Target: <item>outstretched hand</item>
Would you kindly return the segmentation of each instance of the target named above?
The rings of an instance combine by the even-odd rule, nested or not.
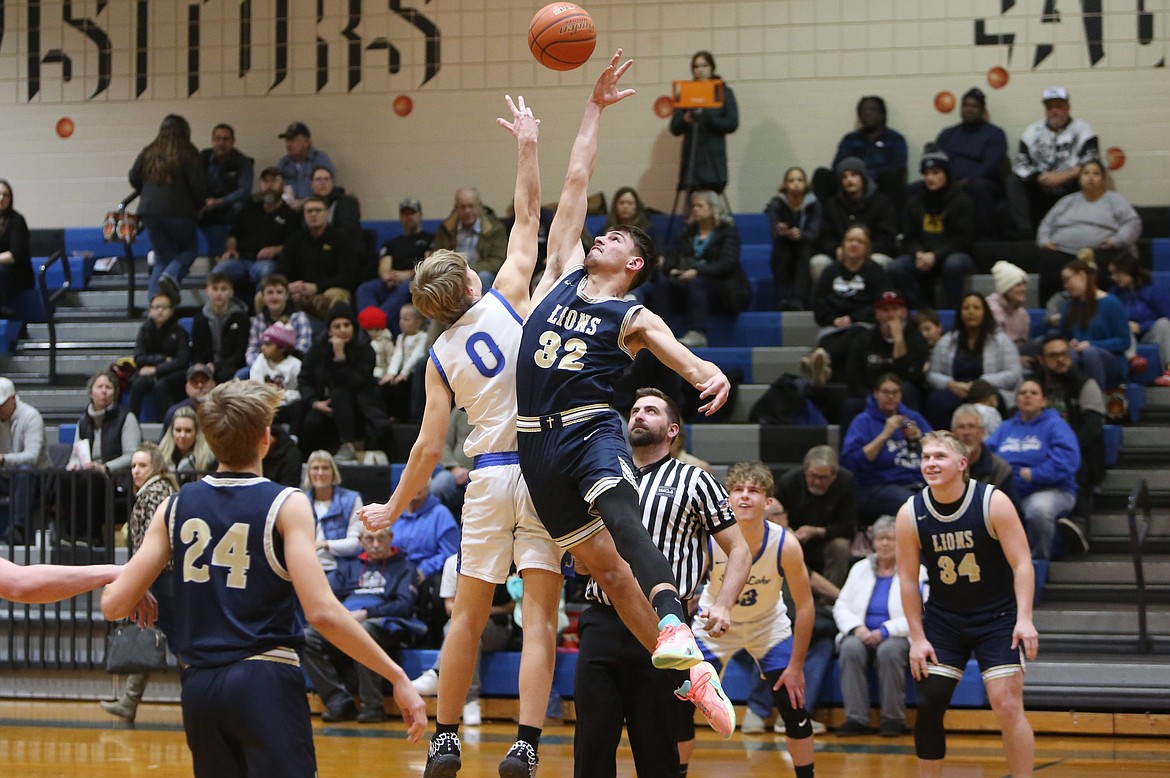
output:
[[[700,399],[712,398],[697,410],[703,414],[709,416],[713,414],[723,406],[728,398],[730,390],[730,383],[723,371],[718,371],[705,381],[695,384],[695,388],[700,392]]]
[[[504,96],[513,118],[510,122],[503,118],[497,118],[497,124],[507,130],[521,143],[534,141],[537,139],[540,120],[535,118],[530,108],[526,106],[523,96],[518,96],[518,106],[508,94]]]
[[[603,108],[618,102],[636,93],[634,89],[618,90],[618,83],[621,77],[633,63],[632,59],[618,65],[622,54],[620,47],[611,59],[609,64],[597,81],[591,99]]]

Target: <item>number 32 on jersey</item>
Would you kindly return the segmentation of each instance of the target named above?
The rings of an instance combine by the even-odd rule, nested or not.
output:
[[[555,367],[559,369],[574,371],[580,371],[583,367],[582,362],[587,352],[587,345],[581,338],[571,338],[563,342],[559,334],[551,330],[543,332],[539,340],[542,347],[534,353],[534,360],[539,367],[545,369]]]

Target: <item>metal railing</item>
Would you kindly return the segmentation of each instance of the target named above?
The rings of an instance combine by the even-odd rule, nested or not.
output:
[[[1138,635],[1136,649],[1138,653],[1151,653],[1154,647],[1148,631],[1148,597],[1143,564],[1143,547],[1151,525],[1151,505],[1149,489],[1146,480],[1142,479],[1131,491],[1128,498],[1127,513],[1132,559],[1134,566],[1137,601],[1138,625]]]
[[[67,259],[62,251],[55,251],[39,269],[39,287],[47,323],[49,339],[49,353],[48,380],[50,385],[55,385],[57,381],[57,365],[56,304],[59,299],[71,291],[73,286],[71,266]],[[60,288],[50,291],[47,287],[47,273],[50,267],[56,263],[60,263],[63,271],[64,281]]]

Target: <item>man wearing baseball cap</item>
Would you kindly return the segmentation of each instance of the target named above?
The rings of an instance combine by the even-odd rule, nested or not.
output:
[[[1004,170],[1007,158],[1007,138],[1003,129],[987,120],[986,95],[979,87],[972,87],[963,94],[960,105],[961,123],[942,129],[936,140],[936,146],[950,158],[950,180],[954,183],[963,186],[974,203],[977,236],[981,238],[994,238],[998,234],[995,219],[996,204],[1004,197]]]
[[[1088,122],[1070,117],[1070,93],[1063,86],[1052,86],[1042,92],[1045,118],[1029,125],[1023,133],[1007,184],[1007,196],[1012,219],[1018,238],[1034,238],[1036,225],[1061,197],[1077,190],[1080,166],[1085,162],[1099,158],[1098,138]]]
[[[276,166],[282,173],[285,184],[286,201],[294,208],[300,208],[304,199],[312,195],[312,171],[318,167],[325,167],[336,179],[336,169],[326,153],[313,147],[309,127],[301,122],[292,122],[278,137],[285,140],[286,154],[280,158]]]

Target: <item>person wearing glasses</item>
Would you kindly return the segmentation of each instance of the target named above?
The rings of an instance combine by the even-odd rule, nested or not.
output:
[[[808,568],[823,575],[840,588],[848,574],[851,558],[850,547],[857,525],[856,489],[852,472],[840,467],[837,453],[831,446],[821,445],[809,449],[804,458],[802,468],[789,470],[777,482],[777,498],[788,514],[788,524],[801,544]]]

